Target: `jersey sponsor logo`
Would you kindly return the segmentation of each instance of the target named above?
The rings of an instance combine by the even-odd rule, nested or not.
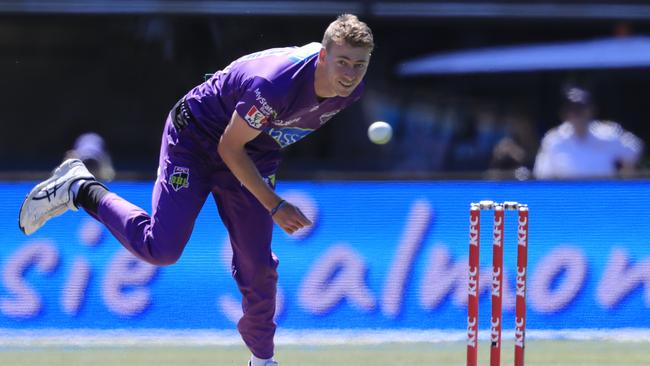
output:
[[[315,130],[311,129],[308,129],[292,127],[285,127],[283,128],[271,128],[266,131],[279,145],[283,148],[296,142],[303,138]]]
[[[262,96],[261,92],[258,88],[254,90],[254,92],[256,97],[256,101],[259,103],[260,107],[260,112],[262,112],[265,116],[270,117],[272,117],[271,116],[275,118],[277,115],[276,111],[273,109],[267,101],[265,97]]]
[[[267,121],[267,117],[263,113],[258,110],[256,106],[253,105],[246,114],[244,118],[249,125],[254,128],[261,128]]]
[[[333,111],[327,112],[323,114],[320,117],[319,116],[321,125],[325,124],[328,121],[335,115],[339,112],[340,112],[340,109],[338,109]]]
[[[169,178],[169,183],[174,190],[178,191],[183,188],[189,188],[189,179],[190,169],[185,167],[175,166],[173,172]]]
[[[297,117],[289,120],[283,121],[285,120],[277,120],[273,121],[273,125],[282,127],[289,126],[298,122],[301,120],[301,117]]]

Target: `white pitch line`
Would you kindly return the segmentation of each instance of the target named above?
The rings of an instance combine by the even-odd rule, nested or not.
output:
[[[135,330],[125,329],[106,330],[96,329],[16,329],[0,328],[0,347],[67,346],[91,347],[130,346],[234,346],[243,344],[240,336],[235,330],[206,330],[140,329]],[[275,344],[282,345],[372,345],[391,343],[437,343],[466,341],[466,330],[430,330],[408,329],[385,330],[367,329],[354,330],[346,329],[331,329],[327,330],[313,329],[299,330],[279,329],[276,334]],[[575,329],[553,330],[528,330],[526,336],[527,340],[533,339],[546,340],[596,340],[626,342],[650,342],[650,329],[642,328],[626,328],[624,329]],[[514,339],[514,331],[503,331],[502,340],[506,341]],[[480,331],[478,339],[484,341],[489,339],[489,331]]]

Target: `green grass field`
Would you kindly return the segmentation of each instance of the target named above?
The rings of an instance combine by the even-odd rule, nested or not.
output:
[[[141,365],[168,366],[245,366],[249,352],[242,346],[222,347],[165,347],[134,347],[0,347],[0,365],[17,366],[72,366],[76,365],[93,366],[137,366]],[[276,352],[276,357],[282,366],[320,366],[331,365],[336,366],[455,365],[465,365],[465,348],[463,343],[457,342],[440,343],[390,344],[367,346],[278,346]],[[650,344],[641,342],[567,341],[552,341],[532,340],[527,343],[526,366],[601,365],[650,365]],[[513,364],[513,350],[512,343],[505,343],[502,352],[502,365]],[[484,341],[479,350],[482,364],[487,366],[488,356],[488,346]]]

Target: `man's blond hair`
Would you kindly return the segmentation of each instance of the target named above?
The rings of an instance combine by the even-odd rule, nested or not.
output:
[[[328,51],[332,43],[340,44],[344,42],[353,47],[361,47],[366,48],[371,52],[374,48],[374,43],[372,31],[367,24],[359,20],[358,17],[352,14],[342,14],[334,21],[329,25],[324,34],[322,44]]]

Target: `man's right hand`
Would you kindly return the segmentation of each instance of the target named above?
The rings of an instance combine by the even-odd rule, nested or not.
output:
[[[312,223],[302,212],[299,208],[286,201],[272,216],[274,222],[284,230],[287,234],[292,234],[301,229],[312,224]]]

